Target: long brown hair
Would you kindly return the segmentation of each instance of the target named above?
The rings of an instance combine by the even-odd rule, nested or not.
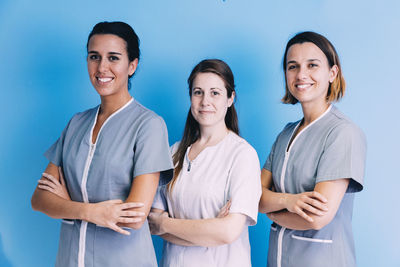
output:
[[[173,162],[175,167],[174,176],[168,185],[168,190],[171,192],[182,169],[185,156],[188,147],[194,143],[200,136],[200,130],[199,123],[194,118],[189,107],[189,109],[182,138],[177,150],[173,155]],[[189,95],[191,98],[193,82],[196,77],[199,73],[212,73],[218,75],[224,82],[227,93],[227,97],[230,98],[235,91],[234,78],[233,74],[229,66],[224,61],[217,59],[206,59],[197,64],[192,71],[188,79],[189,91]],[[225,124],[228,129],[239,135],[239,130],[237,114],[233,103],[227,110],[225,117]]]

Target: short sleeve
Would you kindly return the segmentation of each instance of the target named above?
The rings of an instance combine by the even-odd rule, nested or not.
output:
[[[167,202],[165,194],[166,194],[166,185],[160,185],[162,186],[158,186],[156,194],[153,201],[152,208],[160,209],[165,211],[169,210],[167,208]]]
[[[62,132],[60,136],[56,142],[44,153],[44,156],[52,163],[57,166],[62,166],[62,159],[63,149],[65,137],[69,127],[70,123],[71,122],[69,122]]]
[[[343,124],[333,129],[327,138],[324,150],[319,161],[317,172],[316,183],[326,181],[347,178],[351,178],[347,191],[348,193],[361,191],[363,188],[363,183],[365,167],[366,153],[366,142],[365,137],[361,130],[356,126],[352,124]]]
[[[173,173],[173,167],[169,148],[167,131],[166,126],[161,117],[157,116],[145,122],[139,130],[137,140],[135,147],[134,165],[133,174],[134,177],[144,174],[160,172],[160,185],[168,183],[172,177]]]
[[[274,155],[275,148],[276,144],[277,141],[275,141],[272,147],[269,155],[263,167],[265,169],[271,172],[272,172],[272,163]]]
[[[247,221],[248,225],[255,225],[257,221],[258,211],[258,206],[261,195],[260,165],[256,151],[248,145],[238,153],[233,163],[230,173],[230,182],[229,186],[228,197],[232,202],[230,210],[231,213],[240,213],[245,215],[249,218]]]

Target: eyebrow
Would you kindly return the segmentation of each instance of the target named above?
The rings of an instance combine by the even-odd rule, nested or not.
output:
[[[217,87],[213,87],[209,89],[212,90],[218,90],[222,91],[223,90]],[[198,89],[203,90],[201,87],[194,87],[192,90]]]
[[[116,55],[123,55],[121,53],[117,52],[110,52],[107,54]],[[97,51],[91,50],[93,51],[89,51],[88,54],[99,54],[99,52]]]
[[[309,62],[316,61],[322,62],[318,59],[310,59],[306,60]],[[294,60],[290,60],[292,61],[288,61],[287,64],[298,63]]]

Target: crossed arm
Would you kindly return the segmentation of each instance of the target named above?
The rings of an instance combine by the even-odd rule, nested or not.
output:
[[[122,234],[128,235],[130,233],[121,227],[128,227],[134,229],[139,229],[144,222],[148,214],[157,188],[159,177],[159,173],[146,174],[135,177],[132,184],[130,193],[125,202],[117,199],[105,201],[97,203],[84,203],[71,200],[68,194],[62,174],[57,166],[52,163],[49,163],[35,190],[31,200],[32,208],[54,218],[75,219],[84,220],[102,226],[107,227]]]
[[[291,229],[298,230],[320,229],[326,225],[334,218],[349,184],[349,179],[342,179],[317,183],[313,191],[298,194],[278,193],[271,190],[272,186],[272,174],[270,171],[263,169],[261,174],[262,184],[262,196],[259,205],[259,211],[266,214],[271,220],[280,225]]]
[[[246,225],[246,216],[238,213],[229,213],[230,203],[229,201],[221,210],[216,218],[204,219],[180,219],[170,218],[167,212],[160,209],[153,209],[149,216],[149,223],[152,234],[160,235],[164,239],[169,242],[179,245],[186,246],[200,246],[209,247],[229,244],[235,241],[240,235]]]

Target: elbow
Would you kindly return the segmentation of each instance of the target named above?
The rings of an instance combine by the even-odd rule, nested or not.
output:
[[[224,245],[231,244],[237,240],[240,236],[242,231],[240,230],[243,230],[238,228],[232,227],[226,227],[220,236],[220,240],[219,241],[220,245]]]
[[[35,194],[34,194],[31,199],[31,206],[34,211],[39,211],[39,207],[37,198]]]
[[[239,237],[241,235],[231,234],[227,234],[226,236],[221,239],[221,245],[224,245],[231,244],[236,241]]]
[[[311,229],[316,230],[320,230],[324,227],[330,223],[333,218],[332,218],[329,216],[321,216],[317,217],[313,217],[313,222],[311,222]]]
[[[268,213],[270,212],[267,207],[266,205],[262,200],[262,198],[259,203],[258,210],[260,213]]]

